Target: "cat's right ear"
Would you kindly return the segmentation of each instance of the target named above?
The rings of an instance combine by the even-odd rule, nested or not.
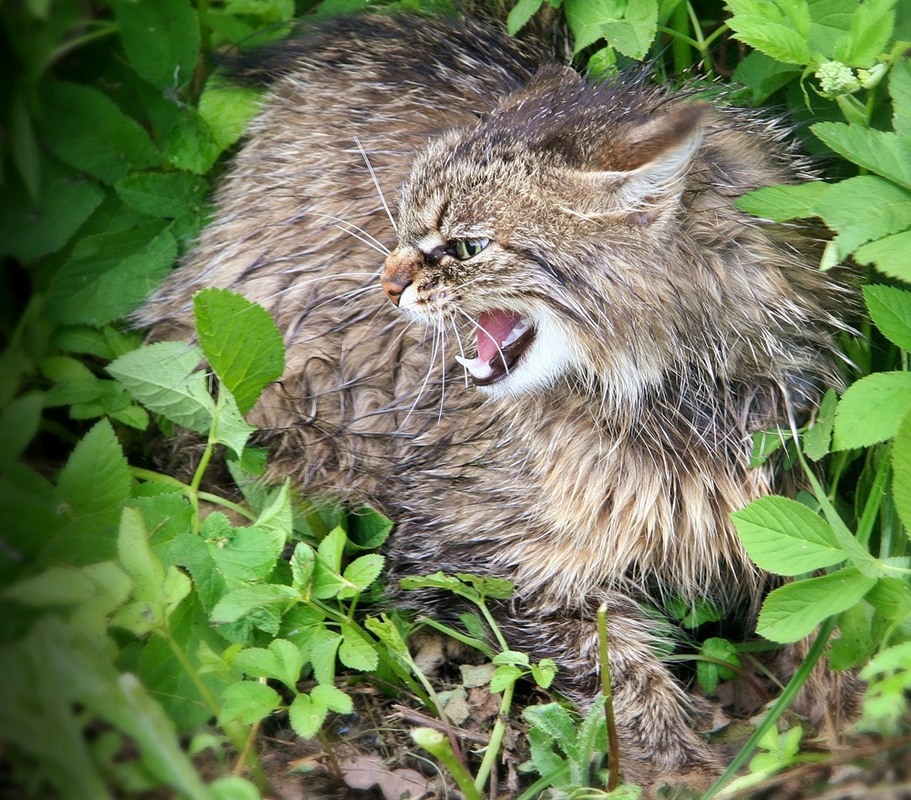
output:
[[[598,164],[584,177],[585,183],[608,191],[613,213],[628,214],[631,224],[648,225],[669,202],[675,202],[683,190],[684,178],[703,139],[703,125],[708,107],[705,103],[672,106],[664,113],[654,116],[639,124],[630,126],[605,142]]]

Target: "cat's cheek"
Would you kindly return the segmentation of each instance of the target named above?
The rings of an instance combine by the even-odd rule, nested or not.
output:
[[[571,372],[577,369],[572,347],[562,329],[546,325],[538,324],[534,341],[518,362],[508,374],[496,382],[485,386],[479,386],[478,390],[491,397],[498,398],[515,397],[547,389]]]

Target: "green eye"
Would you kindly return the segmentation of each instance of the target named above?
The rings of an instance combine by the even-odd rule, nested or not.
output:
[[[467,260],[475,256],[485,249],[489,244],[490,240],[485,238],[466,238],[464,239],[455,239],[450,242],[452,253],[457,260]]]

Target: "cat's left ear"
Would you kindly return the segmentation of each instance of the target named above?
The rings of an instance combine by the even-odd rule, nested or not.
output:
[[[669,200],[675,199],[682,190],[684,176],[703,139],[703,125],[708,107],[705,103],[672,106],[665,112],[624,130],[607,142],[600,152],[600,163],[587,175],[587,182],[594,182],[609,191],[618,211],[635,215],[644,215],[637,224],[648,224],[650,215]]]

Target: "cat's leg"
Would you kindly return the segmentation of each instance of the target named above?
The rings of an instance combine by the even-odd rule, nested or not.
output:
[[[718,760],[708,745],[692,728],[699,715],[698,709],[660,658],[661,649],[667,650],[667,641],[662,635],[662,625],[628,598],[616,592],[598,599],[606,602],[611,681],[622,775],[626,781],[648,785],[684,783],[695,789],[706,789],[720,769]],[[558,664],[556,687],[585,711],[600,690],[600,651],[596,620],[597,603],[588,601],[572,615],[567,609],[533,601],[522,605],[514,604],[503,618],[502,625],[511,646],[528,653],[534,658],[552,657]]]

